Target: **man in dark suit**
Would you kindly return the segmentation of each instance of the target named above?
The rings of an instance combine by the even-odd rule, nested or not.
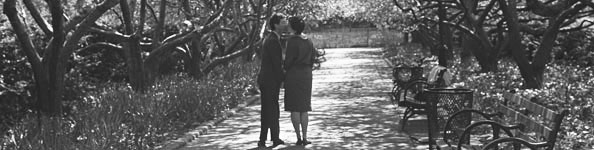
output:
[[[261,92],[261,130],[258,145],[260,147],[265,147],[268,130],[270,128],[271,138],[274,147],[285,143],[279,137],[279,118],[280,114],[279,109],[279,95],[282,82],[284,78],[284,72],[282,68],[282,52],[284,45],[281,37],[280,32],[286,29],[287,23],[288,25],[286,18],[280,15],[273,15],[271,18],[269,23],[271,32],[269,32],[264,40],[260,54],[261,56],[261,66],[257,81]]]

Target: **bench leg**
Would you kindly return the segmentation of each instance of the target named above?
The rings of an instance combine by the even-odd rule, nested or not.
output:
[[[405,110],[405,111],[402,118],[401,130],[403,131],[407,122],[408,119],[414,115],[413,113],[413,109],[409,107],[408,106]]]

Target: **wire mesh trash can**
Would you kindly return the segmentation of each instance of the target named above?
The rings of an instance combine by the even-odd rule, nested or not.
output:
[[[425,89],[424,92],[426,100],[427,120],[428,121],[429,149],[433,149],[433,145],[436,144],[437,137],[448,137],[448,139],[452,139],[456,140],[461,139],[455,135],[460,135],[464,130],[464,128],[470,124],[472,117],[469,112],[468,115],[457,117],[454,121],[452,125],[451,131],[443,131],[447,120],[449,115],[451,115],[456,112],[464,109],[468,109],[472,108],[473,104],[473,92],[469,89],[455,88],[457,89],[439,88],[433,88],[429,89]],[[440,135],[442,132],[449,135]],[[463,139],[469,139],[468,137]]]

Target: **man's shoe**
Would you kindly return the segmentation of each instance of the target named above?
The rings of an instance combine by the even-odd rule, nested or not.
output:
[[[275,147],[282,144],[285,144],[285,142],[279,139],[278,140],[274,140],[273,143],[273,147]]]
[[[311,142],[307,140],[303,140],[302,143],[303,146],[310,144],[311,144]]]
[[[258,147],[266,147],[265,142],[263,141],[259,141],[258,143]]]

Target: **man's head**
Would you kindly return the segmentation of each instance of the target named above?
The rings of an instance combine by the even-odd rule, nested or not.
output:
[[[276,14],[272,16],[269,23],[270,27],[271,30],[276,31],[282,31],[286,30],[287,22],[287,21],[284,16],[279,14]]]
[[[302,33],[303,32],[305,28],[305,24],[304,20],[300,17],[297,17],[293,16],[295,17],[290,17],[289,20],[290,28],[294,34],[298,35]]]

